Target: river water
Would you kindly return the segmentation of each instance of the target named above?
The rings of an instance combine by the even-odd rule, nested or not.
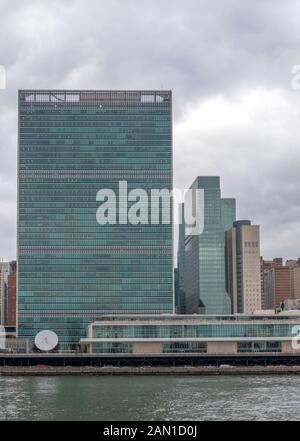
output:
[[[300,376],[162,376],[79,377],[0,377],[0,420],[104,420],[108,421],[129,420],[294,420],[300,420]]]

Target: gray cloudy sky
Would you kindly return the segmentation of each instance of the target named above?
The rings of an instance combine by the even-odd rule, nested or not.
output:
[[[17,88],[125,88],[171,88],[174,95],[174,148],[175,186],[186,189],[197,175],[221,175],[223,197],[237,197],[238,218],[248,218],[261,225],[262,252],[265,257],[281,256],[293,258],[300,256],[300,207],[299,184],[300,148],[300,92],[291,88],[292,66],[300,64],[300,4],[298,0],[171,0],[0,0],[0,64],[7,69],[7,89],[0,91],[0,255],[6,259],[15,258]]]

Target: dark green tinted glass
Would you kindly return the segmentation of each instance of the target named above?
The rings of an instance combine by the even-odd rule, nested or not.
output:
[[[99,225],[96,220],[96,212],[100,203],[96,201],[96,193],[103,188],[114,189],[118,197],[118,183],[122,180],[128,181],[128,189],[141,188],[149,193],[152,188],[172,190],[172,92],[110,91],[19,91],[19,176],[18,237],[19,270],[18,285],[18,320],[19,336],[33,339],[37,332],[43,329],[50,329],[58,333],[60,350],[74,349],[86,332],[87,324],[108,313],[133,314],[173,312],[172,224],[144,225]]]

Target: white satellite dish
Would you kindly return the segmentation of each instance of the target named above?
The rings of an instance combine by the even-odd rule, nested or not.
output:
[[[35,338],[35,344],[37,348],[43,351],[50,351],[56,347],[58,343],[58,337],[56,333],[50,330],[43,330],[38,333]]]

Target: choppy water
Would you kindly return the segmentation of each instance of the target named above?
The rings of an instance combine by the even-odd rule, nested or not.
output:
[[[0,377],[0,420],[140,420],[285,420],[300,420],[300,376],[157,376],[124,376],[114,377]]]

